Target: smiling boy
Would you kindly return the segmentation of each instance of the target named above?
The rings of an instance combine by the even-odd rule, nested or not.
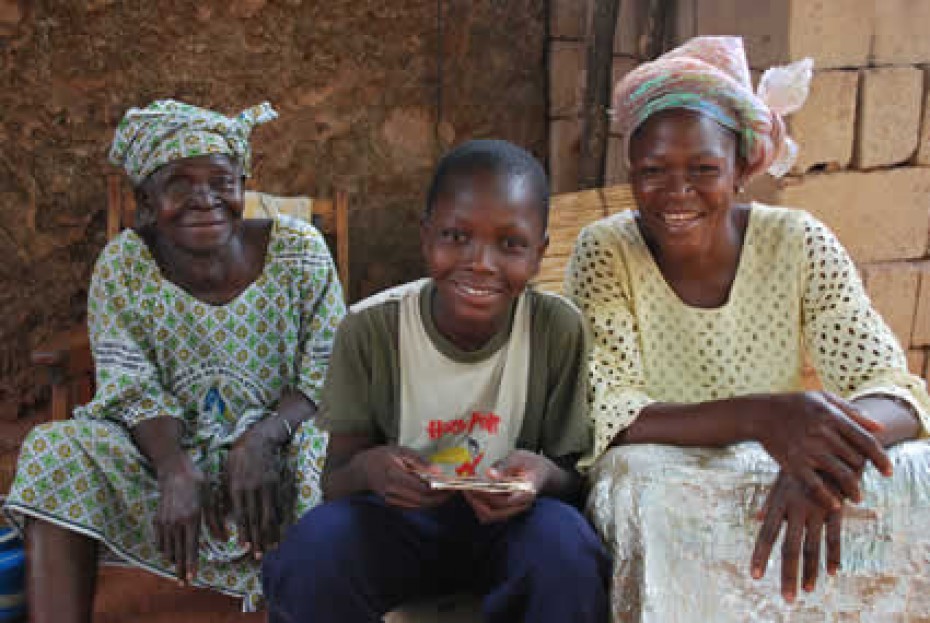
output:
[[[584,333],[579,313],[567,300],[525,288],[536,274],[547,245],[548,188],[542,168],[527,152],[505,141],[473,141],[460,146],[441,159],[431,184],[421,227],[422,250],[430,278],[397,287],[360,303],[340,326],[328,375],[324,411],[331,438],[323,480],[327,503],[307,514],[289,533],[282,547],[266,560],[264,583],[272,621],[380,621],[383,615],[406,601],[439,593],[469,591],[484,595],[483,609],[486,621],[606,622],[608,561],[603,547],[574,505],[581,493],[581,479],[574,465],[591,447],[591,432],[585,408]],[[426,472],[525,480],[532,490],[501,493],[435,491],[420,474]]]

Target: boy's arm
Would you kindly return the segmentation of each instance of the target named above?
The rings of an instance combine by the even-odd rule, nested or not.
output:
[[[581,455],[575,454],[551,460],[556,470],[550,477],[550,481],[539,494],[557,498],[572,504],[581,503],[584,490],[584,480],[575,467]]]
[[[332,500],[363,492],[372,492],[380,496],[390,505],[406,509],[418,509],[438,505],[450,498],[454,492],[435,490],[417,473],[432,470],[430,463],[411,450],[395,445],[376,445],[368,435],[336,433],[331,435],[322,479],[324,499]]]
[[[357,493],[370,490],[367,477],[363,468],[364,461],[354,461],[355,457],[374,446],[370,436],[366,434],[331,433],[330,437],[322,477],[323,496],[327,500],[334,500]]]
[[[582,318],[576,308],[561,299],[550,298],[540,312],[538,319],[541,328],[534,337],[534,344],[543,355],[544,370],[537,370],[537,374],[544,375],[535,385],[544,387],[544,397],[535,416],[540,421],[539,438],[522,440],[521,447],[541,452],[557,464],[559,468],[574,473],[579,458],[590,454],[593,442],[592,426],[587,403],[587,367],[588,341]]]
[[[524,450],[515,450],[505,459],[492,468],[491,475],[499,477],[522,477],[533,483],[536,496],[554,497],[570,503],[578,501],[582,489],[583,479],[575,468],[579,455],[572,455],[550,459],[544,455]]]

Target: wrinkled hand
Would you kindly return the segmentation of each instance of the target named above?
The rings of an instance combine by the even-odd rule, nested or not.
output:
[[[890,475],[891,464],[881,445],[872,433],[882,430],[881,425],[863,415],[853,404],[826,392],[805,392],[775,397],[768,407],[770,415],[760,436],[760,442],[785,472],[799,481],[821,505],[827,508],[839,509],[844,496],[854,501],[860,501],[859,477],[867,461],[871,461],[883,474]],[[835,483],[837,488],[830,487],[824,477]]]
[[[158,470],[159,503],[154,525],[157,547],[176,568],[179,581],[189,583],[196,576],[199,542],[199,534],[203,509],[205,477],[186,453],[182,452],[167,460]]]
[[[557,469],[549,459],[541,455],[523,450],[515,450],[504,459],[494,464],[487,472],[488,479],[496,480],[517,478],[531,482],[534,492],[519,492],[499,493],[476,491],[464,491],[463,495],[481,523],[491,523],[503,521],[527,511],[534,503],[538,493],[544,487],[552,469]]]
[[[240,542],[251,550],[257,559],[277,544],[280,538],[281,510],[278,505],[280,489],[280,445],[262,433],[262,429],[256,426],[246,432],[233,445],[228,455],[225,468],[227,493],[238,530]]]
[[[764,576],[772,548],[777,539],[783,522],[785,526],[785,536],[782,547],[781,591],[784,599],[791,604],[797,594],[799,558],[803,558],[803,589],[807,592],[813,591],[816,585],[820,563],[821,539],[826,525],[826,550],[827,570],[830,575],[835,575],[840,565],[841,549],[842,509],[834,510],[825,508],[810,497],[804,485],[795,477],[782,471],[778,476],[759,515],[763,522],[758,534],[751,560],[751,576],[757,580]]]
[[[369,489],[380,496],[390,505],[405,509],[417,509],[435,506],[447,501],[454,492],[435,490],[418,474],[422,472],[438,472],[438,468],[412,450],[398,446],[381,445],[371,448],[356,455],[352,460],[358,463],[365,476]]]

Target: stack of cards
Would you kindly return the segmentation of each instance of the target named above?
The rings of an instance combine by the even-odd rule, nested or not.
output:
[[[443,490],[465,490],[486,492],[490,493],[533,492],[533,485],[528,481],[520,479],[513,479],[491,480],[485,478],[438,475],[421,471],[420,476],[429,483],[432,489]]]

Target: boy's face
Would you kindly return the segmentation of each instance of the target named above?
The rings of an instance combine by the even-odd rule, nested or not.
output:
[[[504,178],[488,173],[453,180],[453,189],[437,199],[431,214],[421,224],[421,245],[428,272],[436,284],[444,324],[461,331],[488,326],[496,327],[508,311],[511,304],[521,293],[530,279],[535,276],[548,243],[539,205],[539,199],[524,178]]]

